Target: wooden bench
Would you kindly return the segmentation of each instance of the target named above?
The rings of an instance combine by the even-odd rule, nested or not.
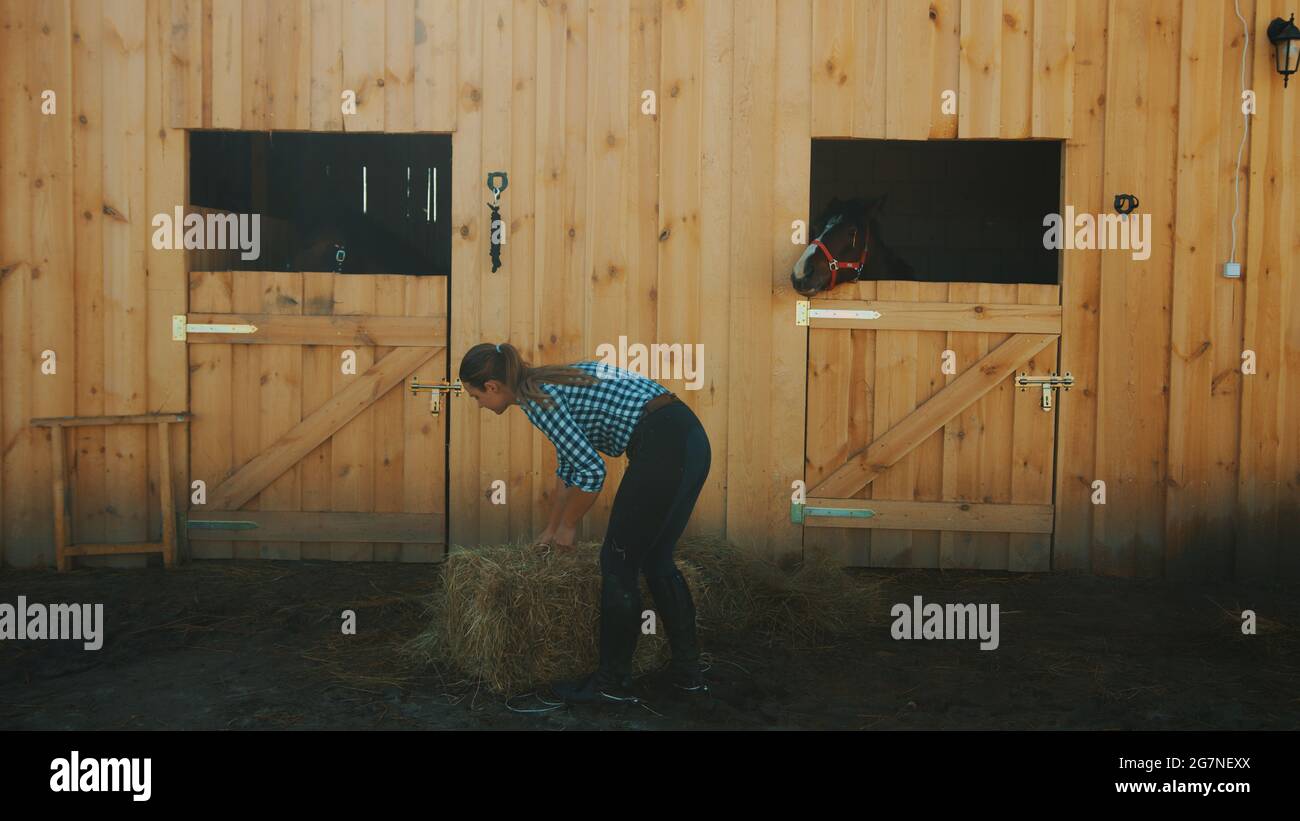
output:
[[[56,417],[31,419],[32,426],[53,428],[51,437],[56,565],[59,572],[71,569],[72,558],[78,556],[161,553],[166,567],[175,566],[177,534],[170,449],[169,424],[187,422],[192,416],[187,412],[178,413],[80,417]],[[123,425],[127,424],[156,425],[159,437],[160,470],[160,492],[162,516],[162,541],[155,543],[95,544],[74,544],[70,540],[69,500],[65,452],[65,427]]]

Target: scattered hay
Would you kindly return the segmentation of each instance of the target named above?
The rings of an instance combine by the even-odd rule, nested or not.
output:
[[[1278,620],[1265,617],[1256,613],[1255,618],[1255,629],[1257,635],[1265,635],[1290,632],[1291,628],[1286,624]],[[1212,598],[1206,596],[1221,610],[1223,619],[1239,628],[1243,623],[1244,609],[1238,605],[1233,609],[1225,608]]]
[[[780,564],[716,538],[695,538],[682,541],[675,555],[698,566],[708,583],[704,601],[697,604],[701,631],[757,632],[768,645],[783,643],[800,650],[823,646],[838,636],[846,635],[878,622],[885,612],[879,607],[881,580],[853,577],[823,552],[808,549],[802,561],[788,561]]]
[[[429,626],[402,649],[421,663],[447,662],[469,678],[500,694],[515,694],[543,682],[582,675],[598,664],[599,543],[579,544],[572,554],[545,554],[518,544],[450,552],[444,568],[442,589],[432,596],[425,615]],[[879,582],[855,580],[823,556],[811,555],[797,566],[783,568],[716,539],[691,539],[680,544],[674,556],[694,595],[700,632],[755,631],[770,643],[783,641],[812,647],[877,617]],[[637,674],[656,668],[668,660],[670,653],[661,624],[656,634],[641,635],[633,665]],[[653,600],[641,579],[643,609],[653,609]]]

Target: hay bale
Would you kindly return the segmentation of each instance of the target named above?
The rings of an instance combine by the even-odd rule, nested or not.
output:
[[[425,662],[447,661],[467,677],[498,693],[513,694],[555,679],[576,678],[594,669],[599,661],[598,635],[600,590],[599,543],[579,544],[572,554],[544,554],[520,544],[450,552],[446,563],[442,590],[433,596],[428,613],[430,626],[405,648]],[[671,655],[661,627],[656,634],[640,635],[633,661],[634,672],[640,674],[663,665]],[[678,563],[694,594],[704,594],[698,571],[687,562]],[[641,579],[643,609],[653,609],[653,599]]]
[[[431,599],[427,616],[430,627],[405,646],[407,653],[424,662],[445,662],[496,693],[514,694],[551,680],[581,676],[597,666],[600,581],[598,543],[583,543],[571,554],[544,554],[520,545],[452,550],[445,565],[442,588]],[[804,561],[783,567],[719,539],[695,538],[681,542],[674,556],[693,593],[700,632],[755,632],[763,640],[810,648],[875,620],[880,583],[855,580],[828,558],[810,551]],[[661,624],[657,634],[641,635],[633,665],[638,674],[658,667],[671,655]],[[643,608],[654,609],[653,600],[641,579]]]

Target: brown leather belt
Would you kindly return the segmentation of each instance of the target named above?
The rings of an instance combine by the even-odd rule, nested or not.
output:
[[[640,424],[648,416],[655,411],[668,405],[682,402],[674,393],[670,392],[656,396],[646,402],[635,425],[626,450],[629,459],[634,456],[640,437]]]
[[[682,401],[673,393],[669,392],[664,394],[657,395],[646,402],[637,421],[637,425],[649,415],[655,411],[667,405]]]

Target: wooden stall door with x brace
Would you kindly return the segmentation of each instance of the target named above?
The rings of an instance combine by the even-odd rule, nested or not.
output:
[[[1059,286],[879,281],[837,288],[836,299],[815,299],[801,306],[796,320],[809,325],[805,483],[806,504],[792,504],[792,516],[805,527],[805,548],[823,548],[850,566],[1049,570],[1051,557],[1057,389],[1069,385],[1057,366],[1061,318]],[[1049,384],[1017,389],[1017,376],[1026,374]],[[943,373],[944,351],[952,351],[953,373]]]
[[[429,399],[413,399],[407,381],[440,382],[447,370],[447,276],[351,275],[306,272],[196,271],[190,274],[190,312],[172,333],[189,347],[192,479],[206,483],[204,503],[187,500],[187,533],[194,558],[259,558],[439,562],[444,556],[446,467],[445,414],[431,415]]]

